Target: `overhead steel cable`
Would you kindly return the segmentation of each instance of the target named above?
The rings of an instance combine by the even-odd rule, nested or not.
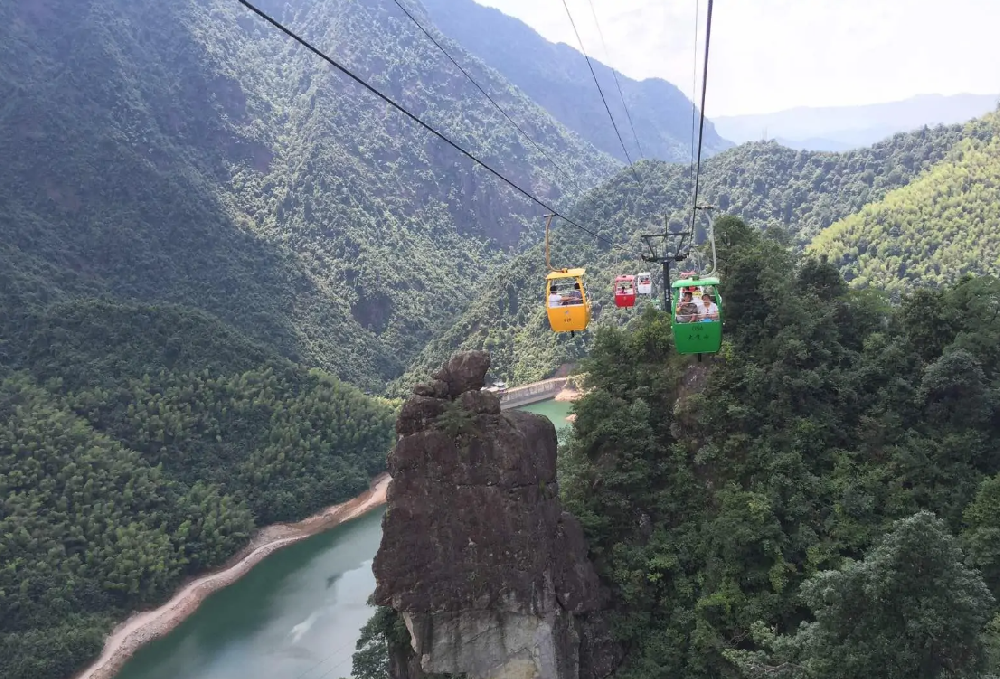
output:
[[[713,4],[713,0],[707,0],[707,14],[703,71],[700,119],[698,138],[696,168],[695,175],[694,200],[692,210],[692,236],[694,232],[695,218],[698,208],[698,197],[700,185],[700,169],[705,119],[705,107],[707,87],[709,54],[711,28]]]
[[[690,168],[689,172],[692,183],[692,191],[693,189],[695,164],[695,148],[697,128],[697,77],[698,55],[698,43],[700,24],[700,0],[696,0],[696,9],[694,23],[694,41],[692,75],[691,120],[690,145]]]
[[[588,0],[592,13],[602,44],[605,54],[605,56],[609,63],[608,65],[612,72],[616,87],[618,91],[635,141],[641,158],[644,159],[644,154],[638,137],[627,105],[618,79],[616,70],[610,63],[610,55],[596,12],[594,5],[593,0]]]
[[[567,3],[567,0],[563,0],[564,7],[578,41],[582,53],[585,58],[593,78],[610,119],[615,132],[618,138],[632,173],[637,183],[641,183],[633,165],[631,158],[624,143],[609,107],[601,87],[590,59],[587,54],[578,30]]]
[[[322,59],[379,98],[402,113],[423,128],[492,174],[528,199],[574,227],[607,244],[612,248],[623,249],[615,243],[572,220],[530,193],[487,164],[386,95],[382,93],[345,67],[247,0],[236,0],[242,5]]]
[[[462,67],[452,55],[438,41],[411,13],[399,0],[393,1],[414,24],[465,76],[490,102],[535,148],[541,154],[562,174],[564,178],[580,187],[572,174],[564,169],[550,157],[546,151],[527,134],[517,122],[513,120],[495,100],[479,84],[466,69]]]

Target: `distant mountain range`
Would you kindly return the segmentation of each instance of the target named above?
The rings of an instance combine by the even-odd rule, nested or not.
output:
[[[901,101],[860,106],[816,107],[799,107],[774,113],[734,116],[722,116],[714,119],[718,134],[737,143],[767,139],[775,140],[788,148],[810,150],[841,151],[868,146],[900,132],[908,132],[927,125],[962,123],[996,109],[1000,95],[963,94],[947,96],[934,94],[916,96]]]

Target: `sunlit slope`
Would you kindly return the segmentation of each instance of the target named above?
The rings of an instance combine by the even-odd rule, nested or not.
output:
[[[1000,135],[1000,114],[991,114],[967,125],[964,138],[945,159],[911,184],[888,193],[883,200],[873,203],[826,229],[815,238],[809,250],[828,255],[841,267],[846,279],[856,287],[872,286],[896,293],[913,287],[937,285],[953,281],[966,273],[1000,273]]]

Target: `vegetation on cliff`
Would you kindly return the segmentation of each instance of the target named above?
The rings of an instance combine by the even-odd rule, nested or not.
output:
[[[797,257],[734,218],[719,221],[728,338],[718,359],[701,365],[673,354],[668,319],[649,311],[634,330],[602,329],[587,364],[589,393],[575,404],[576,420],[562,459],[561,486],[567,505],[585,525],[593,557],[620,604],[618,632],[632,651],[619,677],[681,676],[700,677],[735,676],[736,666],[748,676],[849,677],[860,671],[876,676],[969,676],[984,669],[988,647],[987,623],[996,612],[998,515],[993,512],[1000,475],[997,451],[1000,325],[991,309],[1000,297],[1000,281],[993,278],[964,279],[945,289],[914,294],[897,308],[873,291],[850,291],[832,264]]]

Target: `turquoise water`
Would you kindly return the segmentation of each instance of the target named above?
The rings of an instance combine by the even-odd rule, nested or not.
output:
[[[234,584],[211,595],[198,610],[171,633],[139,650],[122,670],[116,679],[337,679],[350,676],[351,660],[360,630],[372,613],[366,601],[376,586],[371,565],[381,539],[381,520],[385,509],[381,509],[272,554]],[[572,403],[549,400],[519,408],[548,417],[561,432],[571,425],[566,419]]]
[[[120,672],[117,679],[337,679],[350,676],[351,659],[360,629],[372,614],[366,600],[376,586],[370,565],[381,539],[382,508],[338,527],[275,552],[234,584],[211,595],[193,615],[168,635],[140,649]]]
[[[563,402],[552,399],[548,399],[534,404],[523,406],[517,409],[545,416],[552,421],[556,428],[558,437],[561,442],[565,433],[571,427],[571,423],[565,419],[570,414],[572,406],[572,402]]]

